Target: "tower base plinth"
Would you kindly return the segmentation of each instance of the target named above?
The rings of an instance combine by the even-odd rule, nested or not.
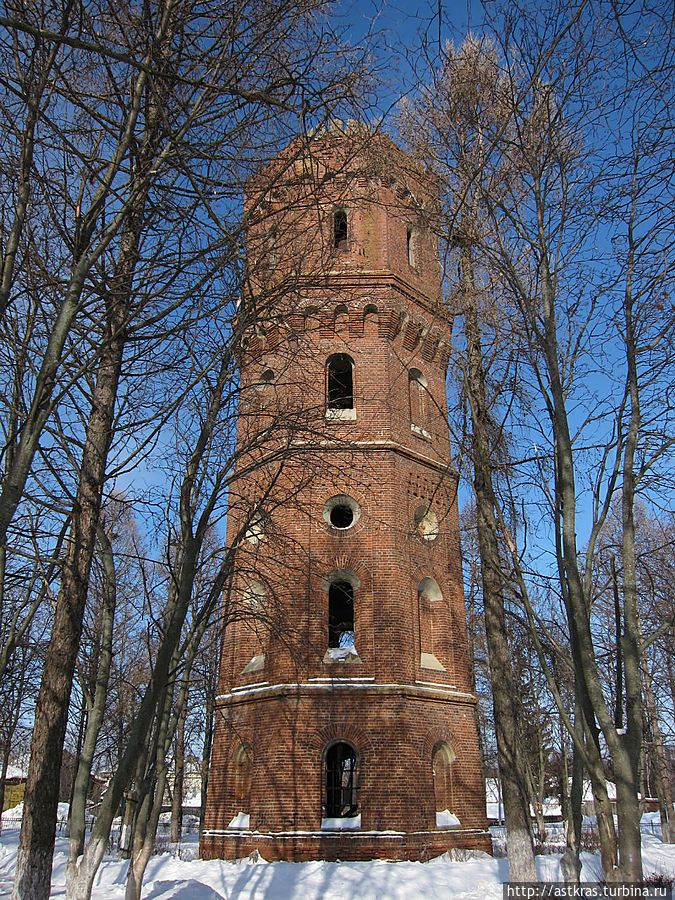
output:
[[[426,861],[453,849],[479,850],[492,854],[490,832],[470,829],[457,829],[445,832],[414,832],[410,833],[392,832],[292,832],[282,833],[240,832],[233,834],[203,834],[200,846],[200,856],[205,859],[217,858],[232,859],[247,857],[255,850],[267,861],[356,860],[380,859]]]

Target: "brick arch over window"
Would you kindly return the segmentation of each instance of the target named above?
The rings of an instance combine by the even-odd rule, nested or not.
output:
[[[370,572],[363,563],[362,559],[347,553],[335,555],[332,559],[335,567],[324,573],[321,582],[321,586],[323,590],[327,590],[330,583],[335,580],[344,578],[352,582],[355,590],[365,590],[370,588],[371,580]]]
[[[367,757],[372,754],[374,750],[372,741],[369,735],[355,723],[332,723],[319,729],[313,734],[308,737],[306,748],[311,751],[321,753],[326,746],[332,742],[340,740],[348,741],[358,748],[364,761],[367,762]]]
[[[433,757],[434,748],[440,743],[446,743],[454,748],[458,746],[458,742],[454,733],[448,726],[431,729],[425,736],[420,754],[420,758],[426,762]]]

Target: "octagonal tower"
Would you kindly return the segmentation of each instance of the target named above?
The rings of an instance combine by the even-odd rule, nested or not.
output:
[[[266,860],[428,858],[455,846],[490,850],[467,645],[456,492],[458,478],[450,462],[445,384],[451,327],[443,307],[437,243],[424,219],[436,202],[433,182],[387,138],[335,129],[289,150],[249,190],[247,201],[250,298],[243,298],[244,314],[255,302],[256,316],[242,353],[238,440],[242,460],[228,515],[228,543],[239,541],[237,569],[225,601],[229,623],[224,631],[215,731],[201,855],[232,858],[258,850]],[[272,435],[263,447],[256,440],[263,434]]]

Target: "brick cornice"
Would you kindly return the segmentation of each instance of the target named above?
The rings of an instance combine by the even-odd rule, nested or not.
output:
[[[443,685],[433,686],[426,683],[406,684],[369,682],[348,679],[340,680],[334,679],[329,682],[308,682],[248,685],[242,688],[236,688],[229,693],[218,695],[215,701],[220,705],[231,705],[235,704],[294,696],[307,693],[315,695],[322,692],[336,695],[358,691],[362,694],[393,695],[409,699],[417,699],[428,701],[448,702],[452,701],[475,705],[477,701],[475,695]]]
[[[345,440],[327,441],[292,441],[289,449],[305,452],[328,451],[352,452],[358,450],[365,452],[394,452],[434,470],[458,482],[459,478],[458,472],[451,463],[438,460],[421,453],[394,440],[349,440],[348,445]]]

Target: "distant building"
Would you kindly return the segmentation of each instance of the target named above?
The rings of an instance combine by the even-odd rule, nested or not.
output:
[[[9,764],[6,775],[5,784],[5,788],[2,813],[8,809],[12,809],[23,801],[27,777],[27,773],[20,768]]]

